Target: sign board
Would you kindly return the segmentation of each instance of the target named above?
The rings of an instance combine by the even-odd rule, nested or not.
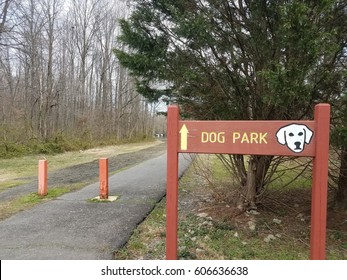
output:
[[[192,153],[213,153],[236,154],[277,155],[287,155],[314,156],[315,152],[315,145],[310,145],[313,141],[314,121],[295,122],[287,121],[196,121],[179,121],[179,130],[180,138],[178,152],[183,153],[187,152]]]
[[[168,139],[167,174],[167,214],[166,259],[177,259],[177,229],[178,219],[177,215],[178,197],[178,153],[242,154],[247,155],[273,155],[313,157],[313,177],[311,223],[311,244],[310,253],[311,259],[325,259],[326,221],[328,168],[329,141],[330,109],[330,104],[318,104],[315,108],[314,120],[296,121],[202,121],[180,120],[178,107],[174,105],[168,107],[168,130],[167,135]]]

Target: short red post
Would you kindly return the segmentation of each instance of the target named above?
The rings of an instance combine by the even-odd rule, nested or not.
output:
[[[108,199],[108,158],[100,158],[99,161],[99,173],[100,191],[100,199]]]
[[[178,139],[179,135],[178,131],[179,119],[179,111],[178,106],[172,105],[168,107],[168,118],[167,123],[168,127],[167,132],[167,179],[166,202],[166,260],[177,260],[177,251],[178,237],[177,233],[178,227]]]
[[[39,160],[38,169],[38,195],[43,196],[47,195],[48,191],[48,185],[47,187],[48,178],[47,174],[49,173],[47,171],[48,167],[47,160]]]
[[[312,202],[311,209],[311,227],[310,250],[310,259],[315,260],[325,260],[326,229],[327,209],[328,176],[329,145],[330,114],[330,104],[319,104],[315,106],[314,119],[316,123],[315,135],[316,143],[316,153],[313,162]]]

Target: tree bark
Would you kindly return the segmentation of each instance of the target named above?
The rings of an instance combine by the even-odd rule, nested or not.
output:
[[[246,207],[252,209],[256,209],[256,169],[257,171],[256,161],[254,156],[251,156],[249,162],[247,173],[247,177],[246,188],[247,192],[246,193]]]
[[[342,148],[341,157],[341,162],[339,174],[338,184],[338,188],[336,198],[336,203],[337,209],[344,211],[347,211],[347,148],[346,146]]]
[[[8,11],[11,1],[12,0],[7,0],[5,1],[4,1],[2,10],[0,15],[1,19],[0,24],[0,40],[1,38],[1,34],[7,31],[5,29],[5,24],[7,20],[7,15]]]
[[[257,209],[256,203],[257,198],[261,193],[265,185],[265,177],[272,161],[273,156],[250,156],[249,164],[247,169],[246,192],[246,203],[245,208],[252,209]]]

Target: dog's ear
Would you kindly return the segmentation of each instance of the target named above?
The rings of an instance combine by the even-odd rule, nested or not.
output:
[[[280,144],[285,145],[286,143],[285,135],[286,127],[282,127],[281,130],[280,128],[276,134],[277,140]]]
[[[305,136],[305,143],[308,144],[309,144],[312,138],[313,134],[313,132],[306,126],[304,126]]]

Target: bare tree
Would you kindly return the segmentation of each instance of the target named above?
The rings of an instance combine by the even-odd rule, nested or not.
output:
[[[127,139],[146,134],[152,134],[153,127],[151,119],[154,113],[150,106],[135,90],[134,80],[130,77],[128,71],[121,67],[113,51],[118,42],[119,29],[119,19],[127,16],[126,1],[88,0],[32,0],[14,1],[9,0],[0,2],[0,134],[0,154],[2,142],[24,142],[28,139],[37,139],[37,141],[50,141],[60,134],[67,136],[93,140],[99,138]],[[12,127],[16,127],[17,136],[13,131]]]

